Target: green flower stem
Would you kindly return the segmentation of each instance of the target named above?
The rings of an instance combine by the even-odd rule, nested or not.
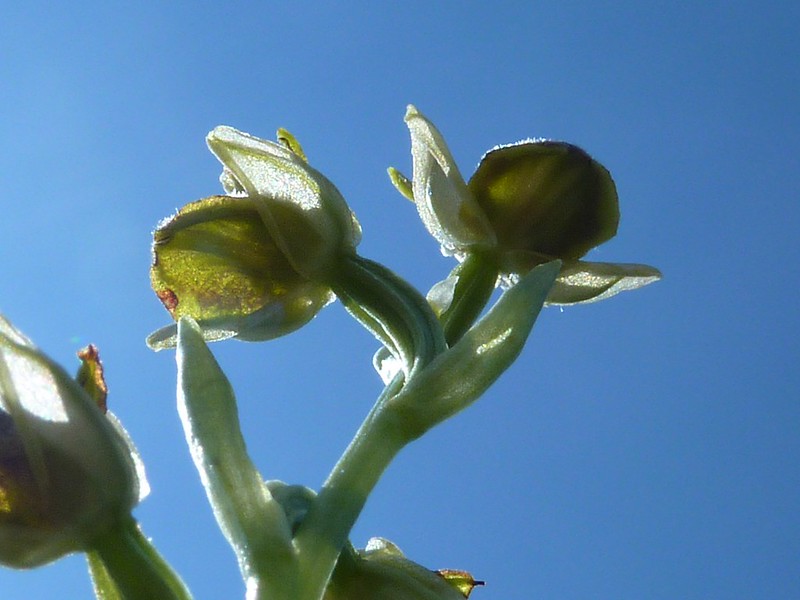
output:
[[[270,492],[249,456],[240,429],[236,400],[229,382],[205,343],[197,323],[187,318],[181,318],[178,324],[178,408],[192,456],[219,525],[236,554],[248,592],[248,599],[264,598],[289,600],[295,566],[290,527],[285,514]]]
[[[298,552],[298,586],[294,600],[320,600],[340,553],[345,546],[349,534],[369,495],[392,460],[403,447],[413,439],[404,429],[402,422],[396,419],[396,413],[385,410],[386,400],[399,393],[404,381],[399,373],[384,391],[329,476],[295,536],[295,546]]]
[[[336,271],[331,278],[330,286],[349,312],[369,330],[403,362],[405,375],[407,380],[446,348],[444,334],[436,317],[427,302],[415,289],[384,266],[355,254],[345,256],[338,264]]]
[[[326,481],[295,536],[295,546],[298,552],[298,589],[294,597],[298,600],[319,600],[350,532],[370,493],[389,464],[402,448],[437,424],[471,404],[512,364],[521,351],[560,268],[560,263],[555,261],[536,268],[502,296],[495,306],[451,348],[440,354],[414,377],[404,382],[400,374],[388,385]]]
[[[141,532],[139,526],[132,517],[127,517],[94,541],[93,549],[89,554],[90,565],[94,563],[92,571],[95,576],[95,587],[98,598],[104,599],[141,600],[190,600],[192,596],[180,578],[170,567]]]
[[[494,261],[484,253],[472,252],[454,270],[452,275],[458,277],[451,305],[439,316],[443,327],[447,343],[450,347],[461,338],[478,318],[488,302],[495,287],[499,271]]]
[[[421,436],[434,426],[464,409],[480,397],[487,388],[516,360],[531,332],[561,266],[560,261],[552,261],[535,268],[512,287],[505,291],[492,308],[457,342],[396,394],[386,400],[386,409],[396,413],[397,419],[404,424],[407,434],[413,438]]]

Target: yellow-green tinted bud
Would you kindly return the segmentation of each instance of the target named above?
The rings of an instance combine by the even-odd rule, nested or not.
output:
[[[397,546],[382,538],[371,538],[364,550],[355,551],[350,547],[343,550],[323,600],[463,600],[468,597],[473,586],[481,584],[462,571],[432,571],[406,558]],[[466,580],[471,580],[473,585],[466,585]]]
[[[305,324],[334,298],[330,289],[322,283],[311,281],[297,271],[264,223],[258,205],[263,200],[246,197],[214,196],[185,205],[176,215],[160,224],[154,233],[151,285],[176,322],[182,316],[190,316],[198,322],[207,341],[233,337],[253,341],[268,340],[291,332]],[[175,346],[176,329],[174,325],[152,334],[147,343],[154,349]]]
[[[529,141],[494,149],[485,154],[467,187],[492,225],[500,251],[524,251],[540,254],[551,258],[576,259],[616,234],[619,218],[618,200],[615,185],[608,171],[580,148],[563,142],[543,141]]]
[[[207,135],[208,146],[223,165],[222,183],[228,193],[243,194],[252,201],[269,231],[274,244],[279,247],[295,270],[310,279],[325,278],[327,272],[334,267],[342,253],[353,252],[360,239],[360,226],[337,188],[324,176],[309,165],[297,140],[285,130],[279,130],[280,143],[263,140],[229,127],[219,126]]]
[[[31,342],[0,316],[0,563],[17,568],[31,568],[54,560],[68,553],[90,549],[94,540],[120,519],[127,517],[147,487],[123,430],[111,415],[106,415],[80,386],[57,365],[34,347]]]

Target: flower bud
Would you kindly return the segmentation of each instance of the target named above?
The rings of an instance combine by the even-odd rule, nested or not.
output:
[[[91,548],[93,540],[122,518],[127,516],[140,498],[140,487],[147,484],[139,478],[136,461],[124,435],[78,384],[0,316],[0,563],[17,568],[31,568],[54,560],[66,554]]]
[[[382,538],[371,538],[365,549],[356,551],[348,545],[341,554],[323,600],[463,600],[468,597],[473,587],[482,584],[463,571],[432,571],[406,558],[396,545]]]
[[[187,205],[173,217],[162,222],[154,233],[151,281],[153,289],[176,321],[182,316],[192,317],[200,326],[207,341],[235,338],[259,342],[284,335],[305,324],[333,299],[329,282],[343,256],[353,254],[360,239],[360,226],[336,187],[308,164],[298,141],[286,130],[278,130],[279,143],[263,140],[221,125],[207,135],[208,146],[224,165],[220,179],[228,196],[214,196]],[[173,325],[153,333],[146,342],[155,350],[176,346],[177,327]]]
[[[160,224],[154,233],[153,262],[151,269],[151,285],[176,322],[182,316],[192,316],[201,327],[206,340],[217,340],[233,337],[251,341],[267,340],[286,334],[305,324],[334,298],[326,284],[311,281],[296,271],[262,220],[256,201],[248,197],[213,196],[186,205],[176,215]],[[147,342],[154,350],[175,346],[176,329],[174,325],[152,334]]]

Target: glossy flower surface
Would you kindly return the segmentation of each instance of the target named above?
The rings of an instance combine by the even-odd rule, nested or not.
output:
[[[68,553],[90,549],[93,539],[118,520],[129,515],[146,487],[126,435],[114,418],[105,414],[76,382],[0,316],[0,563],[17,568],[30,568],[52,561]]]
[[[578,147],[563,142],[531,141],[496,148],[485,154],[468,185],[469,190],[483,211],[497,237],[498,246],[511,251],[526,251],[562,259],[578,259],[594,247],[616,235],[619,218],[616,188],[608,171]]]
[[[413,169],[413,199],[424,225],[440,243],[444,252],[462,260],[469,254],[479,252],[495,263],[501,275],[500,281],[512,283],[536,266],[559,258],[564,266],[547,300],[548,304],[570,304],[600,300],[624,290],[641,287],[660,278],[658,270],[645,265],[589,262],[580,260],[589,250],[616,235],[619,217],[616,188],[608,171],[581,149],[568,143],[543,140],[530,140],[496,148],[485,154],[472,178],[465,183],[440,132],[414,106],[409,106],[405,119],[411,133]],[[395,182],[402,180],[400,176],[392,176]]]

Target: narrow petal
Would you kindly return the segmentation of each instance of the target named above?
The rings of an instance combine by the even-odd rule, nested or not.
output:
[[[488,246],[494,244],[494,234],[482,210],[472,197],[441,134],[430,121],[410,105],[404,118],[411,133],[413,169],[413,194],[421,219],[428,230],[441,244],[446,253],[453,254],[475,245]]]
[[[558,305],[565,305],[600,301],[624,291],[637,289],[659,280],[662,276],[659,270],[647,265],[634,264],[575,261],[564,265],[547,299],[547,304]]]

